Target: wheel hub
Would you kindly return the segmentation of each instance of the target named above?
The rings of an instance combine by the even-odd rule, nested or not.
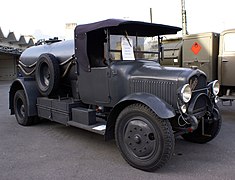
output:
[[[156,142],[155,137],[152,128],[145,122],[141,120],[135,120],[131,121],[127,124],[125,134],[124,136],[125,142],[126,145],[128,150],[136,156],[140,158],[143,158],[151,155],[154,151],[155,150],[157,141]]]
[[[20,108],[20,113],[24,118],[25,114],[25,109],[23,103]]]
[[[48,67],[45,67],[44,70],[44,84],[47,86],[49,86],[50,74]]]
[[[136,144],[140,144],[141,142],[141,138],[139,134],[136,134],[134,137],[134,141]]]
[[[50,80],[50,72],[47,62],[46,64],[45,62],[41,64],[40,75],[41,83],[44,88],[47,88],[49,86]]]
[[[15,108],[16,114],[19,114],[17,115],[21,118],[25,117],[25,107],[23,102],[21,98],[17,98],[16,103],[16,110]]]

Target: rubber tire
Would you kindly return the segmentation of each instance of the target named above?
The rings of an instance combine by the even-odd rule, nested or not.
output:
[[[58,89],[60,82],[60,70],[59,63],[55,56],[51,54],[42,54],[39,58],[37,63],[36,66],[35,79],[36,77],[37,86],[40,93],[44,96],[48,96],[54,94],[57,89]]]
[[[142,104],[136,103],[138,104],[133,104],[125,108],[120,114],[117,119],[115,127],[115,137],[117,146],[123,157],[130,165],[136,168],[146,171],[154,171],[157,169],[162,167],[172,156],[174,149],[175,141],[172,129],[170,122],[166,119],[161,119],[148,107]],[[136,142],[136,137],[140,137],[140,142]]]
[[[15,93],[14,98],[14,108],[15,116],[17,120],[18,124],[25,126],[32,125],[34,122],[35,117],[33,116],[34,117],[30,117],[28,116],[27,103],[26,98],[24,90],[19,90]]]
[[[211,135],[209,136],[202,135],[202,121],[200,121],[200,122],[197,129],[191,133],[185,134],[181,136],[187,141],[195,143],[203,144],[208,142],[214,139],[218,134],[221,128],[222,120],[220,114],[218,120],[213,122],[214,123],[206,123],[206,120],[204,126],[204,130],[205,134]],[[217,111],[219,112],[218,108],[216,106]]]

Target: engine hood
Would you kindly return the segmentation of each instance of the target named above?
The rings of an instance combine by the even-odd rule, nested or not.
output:
[[[186,68],[166,67],[161,66],[160,64],[154,61],[138,61],[140,60],[132,62],[126,62],[124,61],[115,63],[112,67],[112,71],[113,73],[123,77],[117,82],[127,83],[122,86],[124,91],[129,93],[128,94],[138,93],[140,92],[152,94],[164,100],[168,103],[176,107],[176,104],[179,90],[186,84],[190,85],[192,90],[196,90],[198,89],[205,88],[207,82],[205,73],[197,69]],[[124,90],[125,86],[127,89]]]
[[[156,62],[152,62],[140,61],[136,64],[141,63],[139,64],[143,63],[140,67],[134,70],[132,74],[131,72],[131,79],[145,79],[161,81],[170,81],[178,84],[179,85],[189,83],[191,77],[194,76],[198,76],[196,77],[202,76],[200,75],[206,76],[205,73],[198,69],[185,68],[171,67],[166,67],[162,66],[158,63]]]

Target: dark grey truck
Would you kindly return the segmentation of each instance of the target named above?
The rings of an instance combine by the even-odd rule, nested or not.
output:
[[[205,143],[214,139],[220,130],[222,119],[216,103],[220,87],[217,80],[207,84],[207,78],[204,72],[197,69],[168,67],[163,67],[158,62],[165,59],[162,55],[161,36],[169,34],[176,34],[181,28],[166,25],[126,20],[109,19],[103,21],[77,26],[75,30],[75,37],[73,41],[61,41],[54,39],[28,49],[23,52],[19,60],[18,67],[20,76],[12,83],[9,94],[9,106],[11,113],[15,115],[19,124],[25,126],[33,124],[41,118],[45,118],[69,126],[73,126],[104,135],[106,141],[115,138],[118,147],[123,157],[131,166],[147,171],[153,171],[163,166],[171,157],[174,151],[175,136],[181,136],[188,141],[198,143]],[[156,39],[158,43],[152,44],[152,38]]]

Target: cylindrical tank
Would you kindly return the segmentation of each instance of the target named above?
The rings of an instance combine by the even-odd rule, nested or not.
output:
[[[41,54],[48,53],[52,54],[58,59],[59,63],[61,63],[65,61],[71,57],[74,53],[74,40],[68,40],[66,41],[62,41],[54,43],[50,43],[36,46],[31,47],[27,49],[22,53],[20,57],[20,61],[27,66],[29,66],[35,63],[38,59],[38,58]]]
[[[74,61],[74,40],[69,40],[67,41],[51,42],[41,45],[31,47],[27,49],[21,54],[20,59],[18,66],[19,70],[19,75],[25,77],[35,77],[36,83],[37,81],[38,89],[43,96],[47,96],[54,93],[58,94],[61,96],[65,96],[73,94],[74,97],[78,97],[78,93],[74,90],[76,85],[77,76],[76,71],[76,67]]]

